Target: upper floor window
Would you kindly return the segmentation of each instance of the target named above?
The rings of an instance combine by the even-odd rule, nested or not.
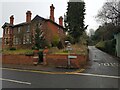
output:
[[[30,34],[26,34],[26,44],[30,44],[31,43],[31,39]]]
[[[5,34],[8,34],[8,27],[6,27],[5,30]]]
[[[18,33],[20,33],[21,32],[21,28],[19,26],[18,28]]]
[[[27,29],[27,30],[25,31],[30,32],[30,24],[29,26],[28,24]]]
[[[42,26],[41,22],[40,24],[39,22],[38,27],[41,28]]]

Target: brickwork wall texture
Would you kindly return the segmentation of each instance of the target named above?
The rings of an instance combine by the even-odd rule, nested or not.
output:
[[[46,63],[49,65],[60,66],[64,67],[68,65],[68,55],[54,54],[47,54],[46,57]],[[80,55],[72,54],[72,56],[76,56],[78,57],[74,59],[70,59],[71,67],[75,68],[79,68],[86,64],[88,58],[86,58],[88,57],[84,55]]]
[[[33,65],[33,59],[34,61],[33,56],[30,56],[20,55],[2,55],[2,64],[16,64],[29,65]]]
[[[33,57],[35,56],[31,56],[19,55],[2,55],[2,64],[12,64],[27,65],[33,65],[33,63],[35,60]],[[47,65],[52,65],[56,67],[66,67],[68,64],[68,55],[54,54],[46,54],[45,58],[46,60],[45,61],[43,60]],[[79,68],[85,65],[87,61],[88,57],[87,59],[87,56],[83,55],[80,55],[72,54],[72,56],[76,56],[78,57],[74,59],[70,59],[71,67],[75,68]]]

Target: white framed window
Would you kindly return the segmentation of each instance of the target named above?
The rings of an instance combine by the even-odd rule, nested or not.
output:
[[[4,45],[6,45],[6,38],[4,38]]]
[[[22,32],[21,31],[21,27],[18,27],[18,33]]]
[[[8,34],[10,34],[10,29],[8,27]]]
[[[25,31],[30,32],[30,24],[29,26],[28,24],[27,29],[27,30]]]
[[[27,34],[26,35],[26,43],[29,44],[31,43],[31,38],[29,33]]]
[[[8,34],[8,27],[6,27],[5,30],[5,34]]]
[[[19,44],[22,44],[21,39],[20,37],[19,40]]]
[[[23,44],[26,44],[26,36],[24,34],[23,40]]]
[[[13,38],[13,45],[16,45],[16,40],[14,35]]]
[[[17,37],[16,39],[16,45],[20,44],[19,43],[19,41]]]

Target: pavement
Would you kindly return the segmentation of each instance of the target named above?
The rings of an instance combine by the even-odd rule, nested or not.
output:
[[[30,65],[16,65],[8,64],[4,64],[3,63],[2,68],[8,69],[12,69],[16,70],[14,69],[25,70],[38,71],[40,71],[42,73],[46,73],[51,74],[52,71],[52,74],[56,74],[54,73],[58,74],[71,73],[79,73],[84,71],[84,69],[75,69],[71,68],[73,69],[64,68],[60,68],[51,66],[37,65],[38,66]]]

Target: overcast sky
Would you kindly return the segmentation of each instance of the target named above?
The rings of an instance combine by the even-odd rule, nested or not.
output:
[[[12,15],[14,15],[14,24],[16,24],[21,23],[26,21],[26,11],[29,10],[32,12],[32,18],[33,18],[37,15],[38,15],[45,18],[49,18],[50,14],[50,7],[48,7],[52,4],[53,4],[55,8],[55,9],[54,13],[55,11],[54,17],[55,15],[55,20],[58,24],[58,20],[59,16],[64,16],[65,11],[66,13],[67,5],[67,1],[69,0],[25,0],[27,1],[23,0],[9,0],[9,3],[8,0],[1,0],[0,3],[0,27],[6,22],[10,23],[9,22],[9,17]],[[95,21],[95,18],[94,18],[98,11],[102,6],[103,4],[106,0],[84,0],[86,4],[86,8],[85,23],[87,25],[89,25],[88,30],[91,29],[95,29],[97,28],[99,24]],[[0,28],[0,37],[2,37],[2,28]]]

